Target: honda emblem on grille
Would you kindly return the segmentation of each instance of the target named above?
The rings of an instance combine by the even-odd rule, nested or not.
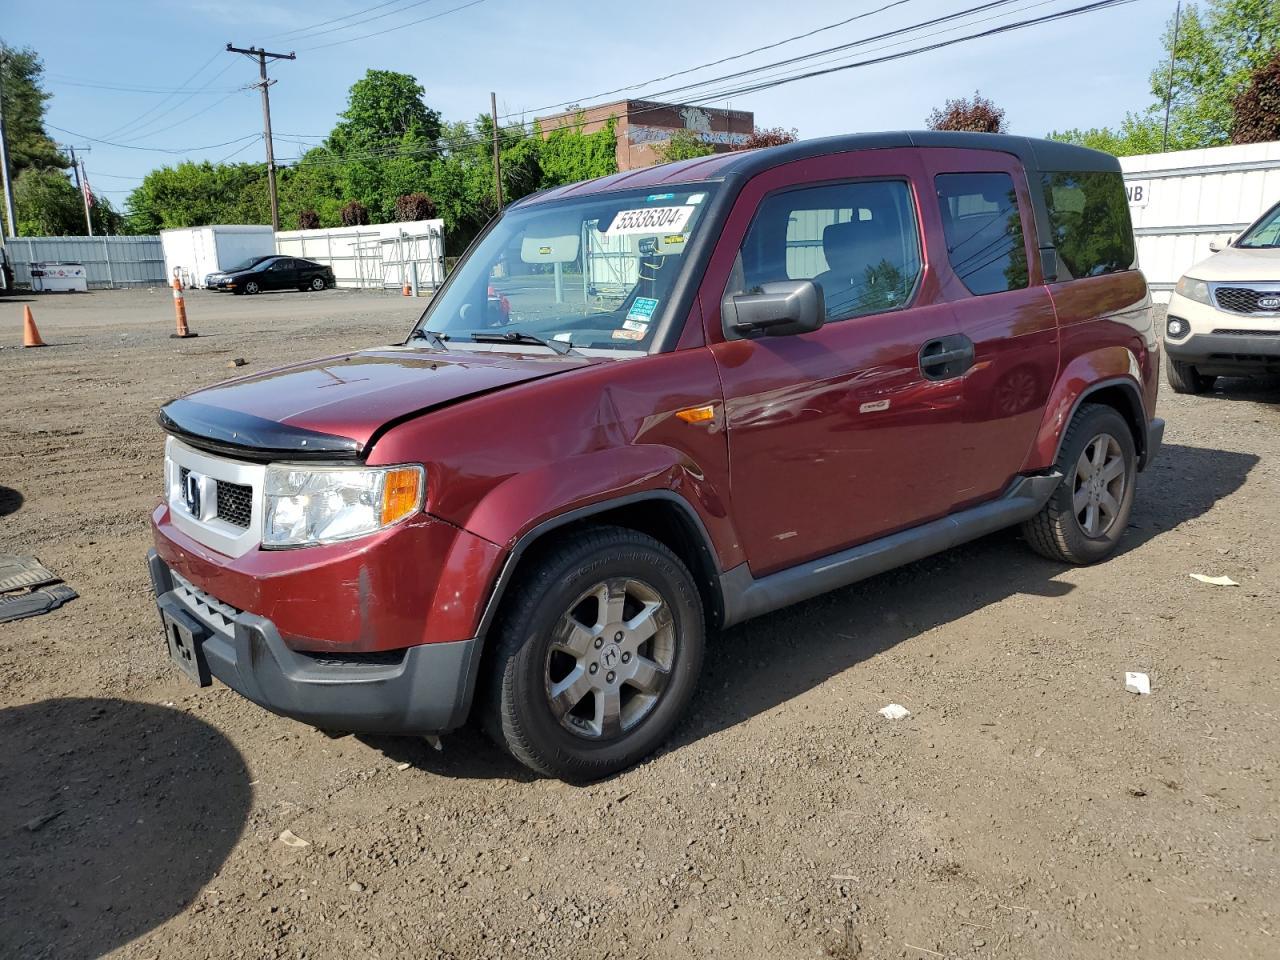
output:
[[[185,484],[182,493],[183,501],[189,513],[195,518],[201,520],[208,520],[216,514],[217,484],[213,479],[190,470],[186,475]]]
[[[1280,309],[1280,296],[1267,296],[1258,298],[1257,304],[1258,308],[1264,310],[1275,310]]]

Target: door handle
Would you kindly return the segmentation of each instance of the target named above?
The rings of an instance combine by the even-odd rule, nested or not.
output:
[[[942,380],[960,376],[975,363],[975,348],[973,342],[964,334],[957,334],[928,341],[919,350],[919,366],[925,378],[931,380]]]

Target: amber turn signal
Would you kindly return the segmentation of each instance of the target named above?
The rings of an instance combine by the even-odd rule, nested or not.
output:
[[[386,473],[383,484],[382,497],[382,526],[389,525],[416,511],[421,502],[423,475],[419,468],[395,468]]]
[[[683,421],[687,423],[699,423],[713,420],[715,416],[714,406],[709,404],[700,406],[682,409],[676,412],[676,416]]]

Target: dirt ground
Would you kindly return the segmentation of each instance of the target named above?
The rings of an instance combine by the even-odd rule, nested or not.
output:
[[[193,293],[187,303],[198,340],[171,341],[172,303],[165,290],[28,298],[50,349],[20,350],[20,301],[0,299],[0,551],[36,554],[82,596],[49,615],[0,626],[0,951],[4,957],[253,958],[854,958],[1280,957],[1280,808],[1275,781],[1280,744],[1280,472],[1280,385],[1232,383],[1201,399],[1161,395],[1167,447],[1142,481],[1121,555],[1095,568],[1071,569],[1035,557],[1010,531],[734,629],[715,641],[694,712],[664,751],[633,771],[585,789],[533,778],[470,729],[446,738],[442,753],[417,740],[333,738],[267,713],[221,687],[196,691],[168,664],[144,569],[148,511],[159,495],[162,437],[153,416],[164,399],[229,376],[228,359],[244,357],[244,371],[402,337],[420,306],[395,296],[335,292],[238,297]],[[1123,691],[1125,670],[1151,674],[1150,697]],[[912,710],[909,720],[885,721],[875,712],[892,700]],[[1191,573],[1232,576],[1238,588],[1198,584]],[[310,845],[294,848],[277,839],[287,829]]]

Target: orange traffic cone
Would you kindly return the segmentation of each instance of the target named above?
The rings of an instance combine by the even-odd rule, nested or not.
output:
[[[42,339],[34,321],[32,312],[29,306],[24,306],[24,315],[23,344],[24,348],[29,347],[42,347],[47,345]]]

